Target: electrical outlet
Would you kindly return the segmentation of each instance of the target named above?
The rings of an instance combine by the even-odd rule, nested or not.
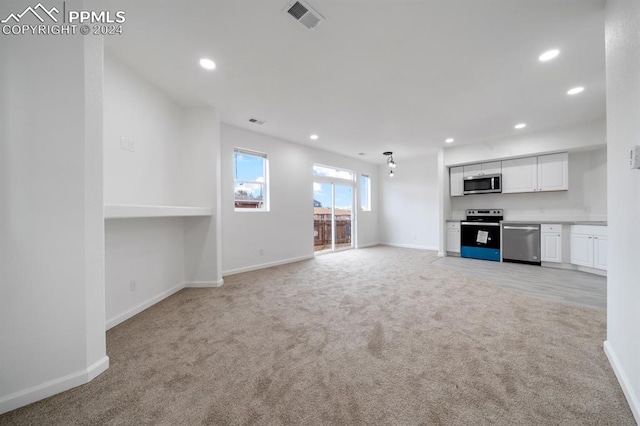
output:
[[[264,255],[264,250],[262,249],[259,250],[259,255],[262,256]]]
[[[134,280],[130,280],[130,289],[131,291],[135,291],[136,289],[136,281]]]
[[[128,149],[130,152],[134,152],[136,151],[136,147],[134,142],[131,140],[129,140],[128,143]]]
[[[127,138],[123,136],[121,136],[120,141],[120,146],[121,150],[128,150],[129,148],[129,144]]]

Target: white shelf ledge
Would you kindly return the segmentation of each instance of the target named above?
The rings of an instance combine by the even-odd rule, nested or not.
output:
[[[182,217],[205,216],[211,216],[213,212],[213,208],[178,206],[163,206],[141,205],[126,205],[106,204],[104,207],[104,215],[105,219],[131,218],[146,218],[169,217]]]

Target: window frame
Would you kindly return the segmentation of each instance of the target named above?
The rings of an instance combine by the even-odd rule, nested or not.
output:
[[[313,178],[317,180],[319,179],[325,181],[336,181],[349,182],[353,184],[357,183],[357,173],[351,170],[339,168],[318,163],[314,163],[312,169]],[[338,173],[347,173],[351,176],[348,178],[337,175],[316,174],[316,168],[320,168],[333,171]]]
[[[268,154],[258,151],[238,147],[234,147],[233,152],[232,170],[233,174],[233,200],[234,212],[270,212],[270,207],[269,198],[270,193],[269,176],[269,163]],[[236,156],[237,154],[250,156],[260,158],[263,160],[263,167],[264,181],[239,179],[236,178],[237,174],[237,165]],[[239,183],[243,184],[260,185],[262,188],[262,207],[237,207],[236,201],[236,188]]]

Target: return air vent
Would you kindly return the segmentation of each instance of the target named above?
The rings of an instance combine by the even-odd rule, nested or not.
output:
[[[325,19],[307,3],[300,1],[293,1],[288,3],[283,10],[298,21],[302,25],[308,29],[312,29]]]
[[[265,123],[265,121],[254,118],[249,118],[249,120],[248,121],[255,124],[261,125]]]

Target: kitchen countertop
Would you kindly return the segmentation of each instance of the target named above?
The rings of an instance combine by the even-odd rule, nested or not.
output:
[[[607,226],[607,221],[581,221],[551,220],[504,220],[500,223],[519,224],[551,224],[574,225],[580,225],[603,226]],[[465,219],[447,219],[446,222],[456,222],[465,221]]]
[[[582,225],[603,226],[607,226],[607,221],[568,221],[564,220],[560,221],[548,220],[532,220],[528,221],[520,220],[504,220],[500,223],[519,224],[551,224],[574,225]]]

